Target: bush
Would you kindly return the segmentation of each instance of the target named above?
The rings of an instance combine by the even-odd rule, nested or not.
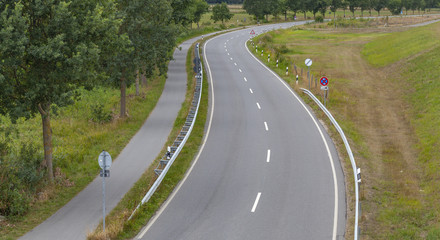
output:
[[[273,42],[273,37],[271,35],[267,34],[265,34],[260,40],[265,43],[269,43]]]
[[[315,22],[321,23],[324,22],[324,18],[321,16],[319,15],[315,17]]]
[[[102,103],[98,103],[91,106],[92,114],[91,119],[93,122],[100,123],[105,123],[111,121],[112,117],[112,112],[110,111],[105,111]]]
[[[29,208],[30,198],[36,193],[37,187],[41,182],[45,172],[40,171],[39,167],[43,157],[37,153],[36,147],[31,144],[23,144],[20,149],[19,154],[15,155],[7,152],[8,150],[5,144],[0,144],[3,148],[0,157],[0,214],[8,216],[21,216],[25,214]]]

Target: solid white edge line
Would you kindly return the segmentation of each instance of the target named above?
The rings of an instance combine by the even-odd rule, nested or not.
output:
[[[255,212],[256,209],[259,202],[259,200],[261,196],[261,192],[258,192],[258,193],[252,208],[251,211],[251,212]]]
[[[338,219],[338,193],[337,178],[334,163],[333,157],[332,156],[326,139],[323,133],[316,120],[311,113],[304,104],[289,86],[280,77],[264,64],[250,52],[247,46],[247,42],[246,40],[244,44],[248,53],[258,62],[265,68],[275,76],[291,93],[298,101],[306,111],[314,123],[319,132],[326,149],[329,159],[332,171],[333,177],[335,202],[334,209],[334,220],[333,229],[332,240],[336,240]]]
[[[271,154],[271,150],[269,149],[268,148],[267,154],[267,158],[266,162],[269,163],[270,161]]]
[[[185,182],[192,171],[194,167],[197,163],[201,154],[203,151],[210,133],[213,118],[215,103],[214,88],[212,75],[211,71],[206,54],[206,47],[207,43],[216,38],[223,35],[219,35],[219,36],[212,38],[205,42],[203,52],[206,65],[208,70],[211,89],[211,112],[205,137],[198,153],[193,162],[191,166],[183,178],[178,185],[171,194],[164,204],[149,222],[137,239],[141,239],[151,227],[160,216],[167,207],[172,200]]]
[[[258,109],[261,109],[261,107],[259,103],[257,101],[256,105],[257,104]]]
[[[264,122],[265,127],[266,131],[270,130],[268,129],[268,125],[267,122]]]

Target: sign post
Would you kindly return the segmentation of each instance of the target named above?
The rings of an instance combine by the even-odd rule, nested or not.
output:
[[[308,58],[308,59],[305,60],[305,64],[308,68],[308,72],[307,76],[309,81],[309,89],[311,89],[311,85],[310,72],[310,67],[312,64],[312,60]]]
[[[321,77],[320,82],[321,86],[321,90],[325,91],[324,92],[324,106],[326,106],[326,101],[328,89],[328,86],[327,86],[329,82],[328,78],[324,76],[325,77]]]
[[[105,234],[105,179],[106,177],[110,177],[110,168],[112,163],[112,159],[110,154],[107,152],[103,150],[99,156],[98,159],[99,166],[101,167],[100,176],[101,177],[103,178],[103,210],[103,231]]]

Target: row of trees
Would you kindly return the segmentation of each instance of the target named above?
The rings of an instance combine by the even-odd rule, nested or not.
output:
[[[368,11],[371,16],[371,11],[377,11],[379,16],[381,11],[386,8],[393,14],[400,14],[403,9],[415,11],[416,10],[424,10],[427,8],[439,7],[440,0],[244,0],[243,7],[249,14],[253,15],[258,19],[268,18],[269,15],[277,16],[283,14],[287,20],[287,12],[292,11],[296,14],[301,11],[306,17],[306,12],[312,12],[314,16],[319,12],[325,17],[326,12],[329,10],[335,14],[337,9],[343,9],[344,11],[347,9],[352,12],[353,16],[355,11],[359,9],[361,12]]]
[[[120,88],[120,117],[126,117],[126,88],[142,75],[148,78],[157,70],[162,74],[166,73],[168,60],[172,58],[172,51],[175,47],[178,34],[191,23],[200,21],[202,14],[208,11],[208,5],[205,0],[49,0],[34,1],[0,0],[0,114],[7,115],[14,121],[21,117],[30,118],[37,114],[41,115],[42,120],[44,151],[44,160],[41,165],[46,168],[49,179],[53,182],[52,151],[51,109],[55,106],[59,107],[71,104],[79,97],[79,88],[91,89],[95,86],[106,85]]]

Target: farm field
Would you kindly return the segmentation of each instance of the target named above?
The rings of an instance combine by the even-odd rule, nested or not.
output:
[[[313,59],[312,72],[315,80],[326,75],[329,79],[329,98],[327,106],[350,139],[357,164],[362,170],[361,201],[362,206],[361,227],[361,239],[440,239],[439,210],[438,204],[440,197],[437,190],[440,186],[439,173],[440,111],[439,107],[440,49],[440,22],[416,28],[403,27],[422,20],[416,18],[403,20],[389,18],[388,27],[383,27],[383,20],[359,20],[353,21],[351,26],[333,28],[330,23],[312,24],[286,30],[279,30],[262,35],[254,39],[254,43],[266,53],[259,58],[267,63],[267,53],[273,57],[268,64],[298,92],[300,87],[307,88],[305,58]],[[353,234],[353,183],[351,166],[340,139],[335,130],[329,127],[334,139],[338,142],[341,156],[345,165],[348,198],[349,214],[346,239],[351,239]],[[322,100],[322,92],[313,80],[312,91]],[[330,127],[330,124],[319,110],[315,108],[316,114]],[[307,95],[301,95],[312,106],[316,105],[309,101]],[[295,74],[299,74],[299,85],[294,80]],[[280,61],[277,69],[273,55]],[[289,77],[284,73],[289,65]],[[375,25],[373,21],[380,21]]]

